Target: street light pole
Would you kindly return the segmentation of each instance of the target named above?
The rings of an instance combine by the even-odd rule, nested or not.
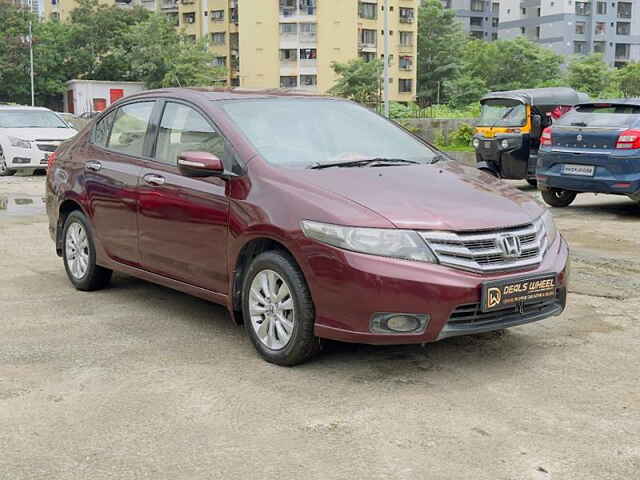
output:
[[[389,118],[389,12],[389,0],[384,0],[384,78],[383,82],[384,88],[384,113],[385,117]]]
[[[35,106],[34,76],[34,67],[33,48],[32,27],[32,23],[33,7],[32,0],[29,0],[29,13],[30,15],[28,27],[29,27],[29,39],[30,61],[30,71],[31,93],[31,106]]]

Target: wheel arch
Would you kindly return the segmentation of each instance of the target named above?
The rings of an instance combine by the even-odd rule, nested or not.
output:
[[[56,226],[56,252],[58,256],[62,256],[62,249],[63,241],[62,237],[64,225],[68,216],[74,211],[79,211],[86,215],[79,202],[72,199],[65,199],[60,205],[58,209],[58,218]]]

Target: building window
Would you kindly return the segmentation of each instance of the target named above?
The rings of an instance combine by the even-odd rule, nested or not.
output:
[[[470,10],[476,12],[483,12],[485,8],[485,1],[483,0],[471,0]]]
[[[527,11],[526,7],[522,7],[521,10],[521,14],[522,16],[526,16],[527,12]]]
[[[377,19],[377,4],[375,3],[359,2],[359,17],[366,19]]]
[[[575,4],[575,9],[576,15],[585,16],[587,16],[591,14],[591,3],[589,2],[580,1],[580,2],[576,1]]]
[[[300,14],[303,15],[315,15],[316,13],[316,0],[300,0]]]
[[[310,49],[300,49],[300,59],[303,60],[315,60],[317,57],[317,51],[314,47],[313,49],[309,48]]]
[[[606,33],[606,22],[596,22],[595,27],[595,34],[598,35],[602,35]]]
[[[297,11],[296,0],[280,0],[279,5],[280,11],[280,15],[284,17],[288,17],[296,15]]]
[[[50,15],[51,20],[55,21],[59,21],[60,20],[60,16],[59,12],[52,12]]]
[[[412,92],[413,80],[411,79],[399,79],[398,83],[399,89],[399,93],[410,93]]]
[[[404,47],[411,46],[413,46],[413,32],[407,32],[401,31],[400,34],[400,45]]]
[[[526,27],[520,27],[520,29],[521,35],[525,36],[526,34]]]
[[[364,29],[360,29],[360,36],[359,40],[361,45],[365,46],[376,47],[376,30]]]
[[[283,88],[296,88],[298,85],[298,80],[297,76],[281,76],[280,79],[280,87]]]
[[[408,71],[412,70],[413,66],[413,57],[411,56],[400,56],[399,59],[399,68],[402,70]]]
[[[583,41],[574,41],[574,53],[577,54],[586,54],[587,52],[587,42]]]
[[[196,23],[195,22],[195,13],[193,12],[189,13],[184,13],[183,16],[183,23],[190,24]]]
[[[497,2],[493,2],[492,5],[492,14],[495,16],[499,16],[500,8],[500,4]]]
[[[225,43],[225,32],[215,32],[211,34],[211,40],[213,44],[220,45],[224,45]]]
[[[470,25],[473,26],[478,27],[482,27],[483,25],[483,17],[470,17]]]
[[[495,17],[493,17],[492,20],[492,27],[494,28],[498,28],[499,26],[499,18]]]
[[[631,31],[631,23],[629,22],[617,22],[616,29],[616,34],[619,35],[630,35]]]
[[[541,37],[541,28],[540,26],[536,26],[535,35],[535,37],[538,41]]]
[[[575,33],[580,35],[584,35],[586,30],[586,22],[582,21],[577,21],[575,24]]]
[[[616,44],[615,49],[615,56],[616,60],[628,60],[630,57],[630,44]]]
[[[283,35],[297,35],[297,24],[295,23],[280,23],[280,34]]]
[[[399,15],[400,23],[413,23],[414,19],[414,9],[412,8],[405,8],[401,7],[399,11]]]
[[[280,61],[285,63],[290,62],[296,62],[297,60],[297,50],[295,49],[281,49],[280,52]]]
[[[474,31],[470,32],[470,37],[474,39],[481,40],[483,39],[483,32],[481,31]]]
[[[301,23],[299,28],[300,30],[300,40],[303,42],[313,42],[316,40],[317,30],[317,25],[314,23]]]
[[[360,52],[360,53],[359,57],[368,62],[376,59],[376,53],[372,52]]]
[[[491,40],[494,41],[496,41],[498,38],[498,34],[497,32],[493,32],[491,36]]]
[[[211,15],[210,16],[212,21],[217,22],[223,21],[224,19],[224,10],[213,10],[215,11],[211,11]]]
[[[300,86],[305,87],[313,87],[317,86],[317,75],[301,75],[300,78]]]
[[[225,56],[221,56],[219,57],[215,57],[213,62],[214,66],[217,66],[226,67],[227,59]]]
[[[595,53],[600,53],[604,54],[605,52],[606,46],[606,42],[602,41],[595,41],[593,45],[593,49]]]
[[[632,3],[628,2],[618,2],[617,7],[617,13],[619,18],[631,19],[632,15]]]
[[[600,15],[606,15],[607,13],[607,2],[605,1],[598,1],[597,4],[597,14]]]

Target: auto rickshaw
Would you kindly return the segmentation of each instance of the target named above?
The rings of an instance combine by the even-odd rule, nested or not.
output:
[[[481,99],[481,112],[472,142],[476,152],[477,167],[497,177],[508,179],[526,179],[531,185],[536,185],[536,164],[542,131],[552,124],[554,118],[559,118],[576,104],[587,101],[589,97],[570,88],[559,87],[495,92],[489,93]]]

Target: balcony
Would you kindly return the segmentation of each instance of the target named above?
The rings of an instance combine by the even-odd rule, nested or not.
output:
[[[414,45],[412,44],[402,44],[398,45],[398,52],[403,53],[412,53],[414,50]]]
[[[160,7],[163,10],[175,10],[178,8],[178,4],[177,0],[162,0]]]
[[[399,21],[401,22],[399,23],[410,24],[414,23],[414,17],[406,16],[408,17],[400,17]]]

